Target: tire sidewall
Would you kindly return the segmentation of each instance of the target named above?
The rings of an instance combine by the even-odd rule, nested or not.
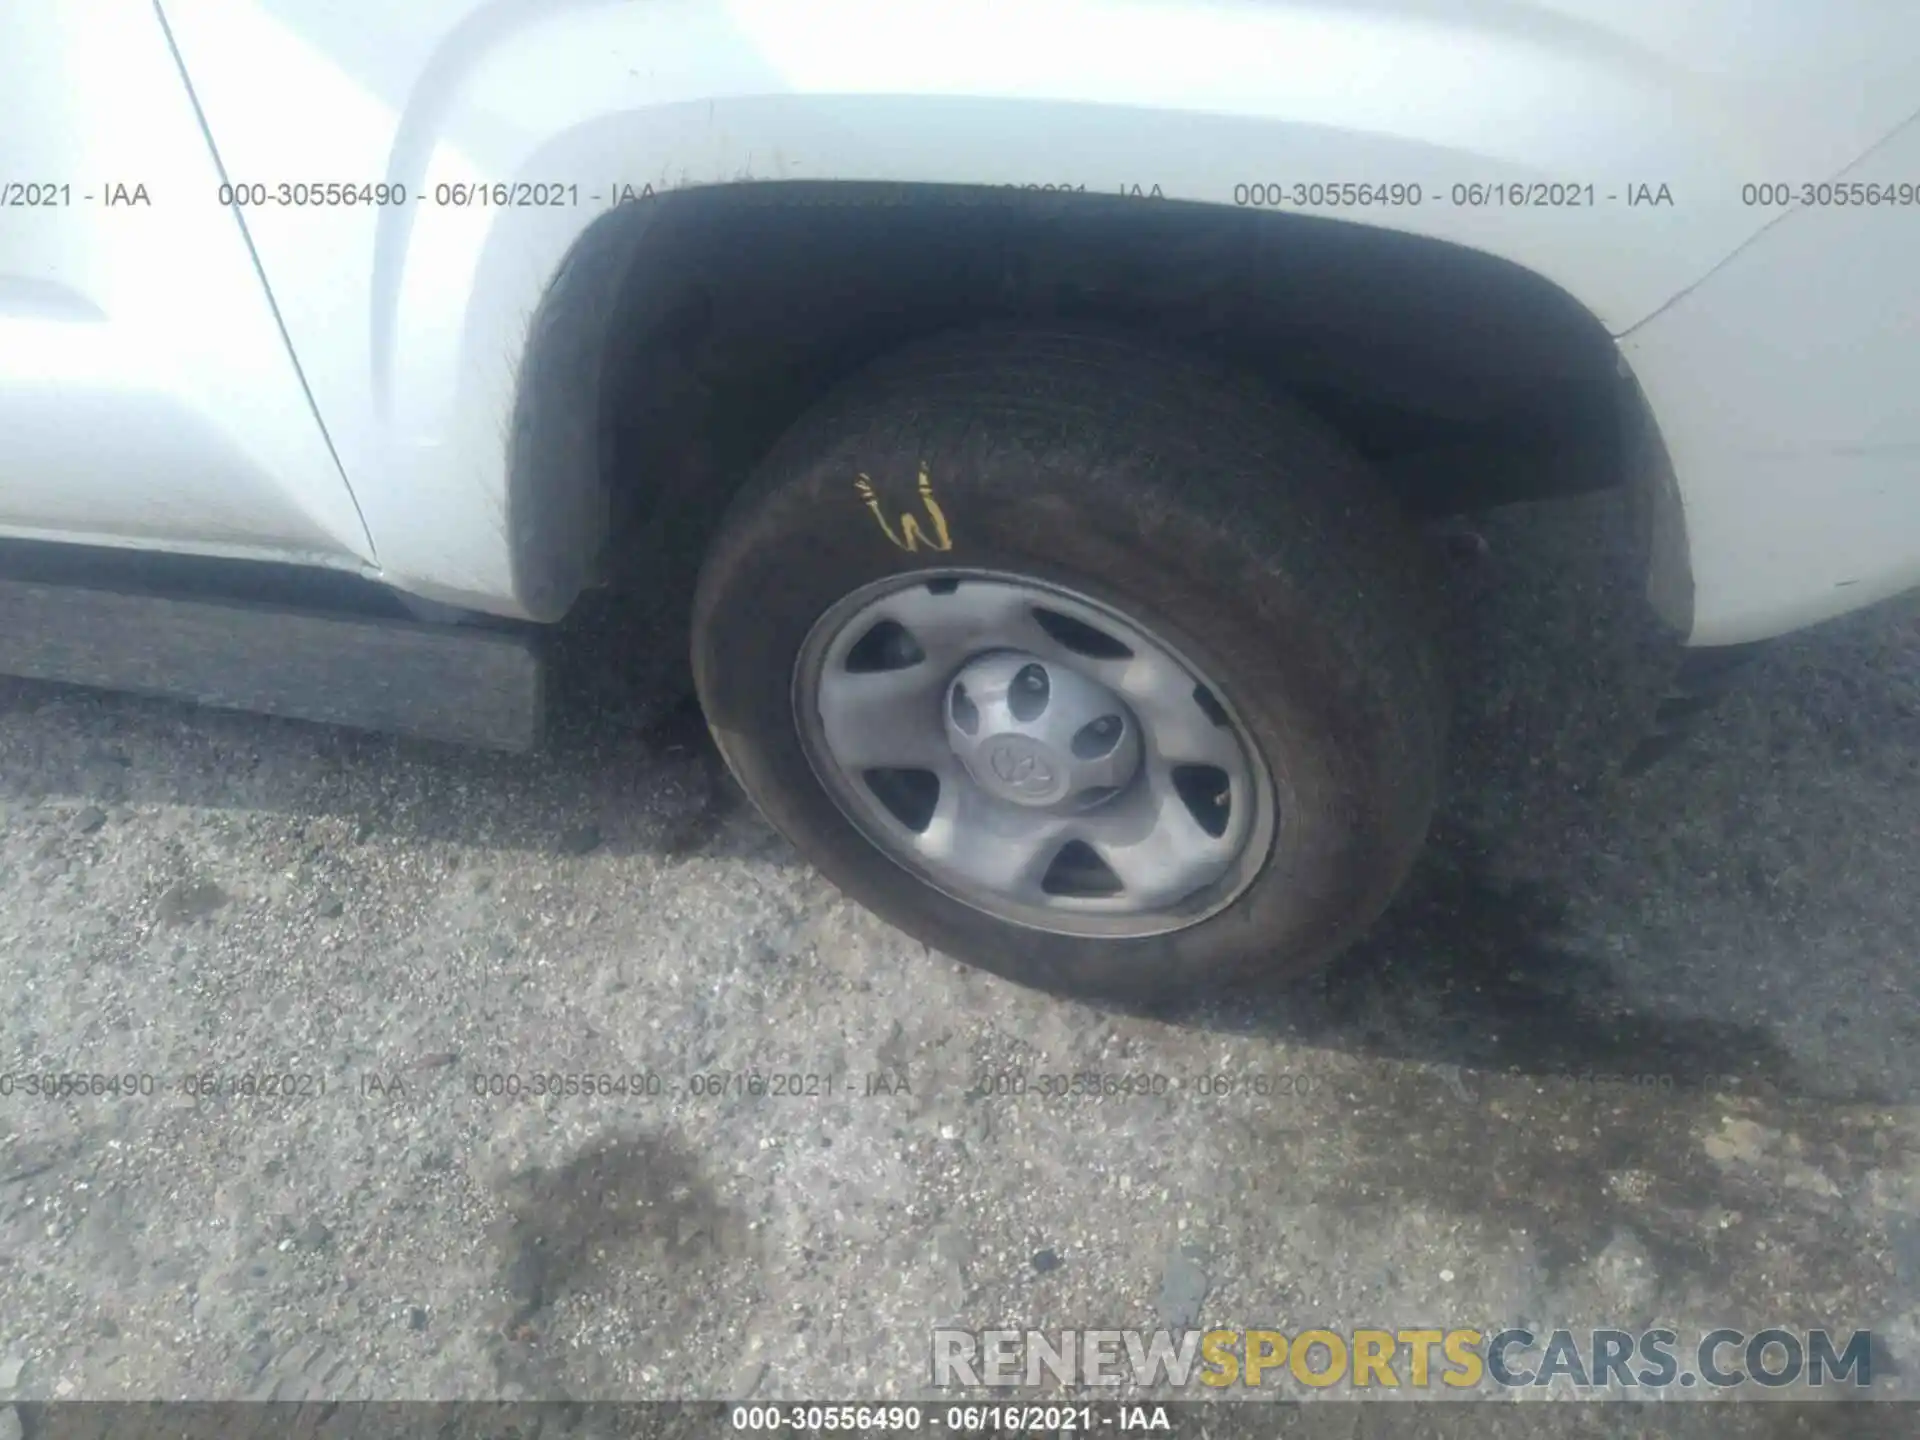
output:
[[[1341,648],[1312,601],[1232,519],[1160,503],[1165,474],[1210,463],[1203,445],[1041,445],[985,427],[898,426],[879,417],[834,435],[791,435],[740,500],[704,570],[696,601],[694,669],[711,728],[729,764],[775,826],[843,890],[896,925],[1007,977],[1052,990],[1140,999],[1259,970],[1304,971],[1344,944],[1381,904],[1406,867],[1381,787],[1395,782],[1387,750],[1401,742],[1388,697],[1370,685],[1369,667]],[[951,898],[872,846],[817,779],[800,740],[793,707],[795,664],[817,619],[850,593],[874,582],[954,569],[994,571],[1064,587],[1105,603],[1191,660],[1259,749],[1272,783],[1277,824],[1267,860],[1243,893],[1219,914],[1164,935],[1116,940],[1057,935],[1012,925]],[[950,549],[901,548],[903,515],[917,514],[923,536],[933,529],[917,483],[924,472],[945,518]],[[881,512],[877,518],[858,482],[864,477]]]

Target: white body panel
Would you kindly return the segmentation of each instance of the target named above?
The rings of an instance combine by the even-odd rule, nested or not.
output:
[[[220,175],[159,19],[151,9],[117,0],[0,6],[0,534],[282,559],[359,568],[374,559],[369,540],[295,367],[232,211],[217,203]]]
[[[1875,290],[1910,304],[1915,210],[1827,214],[1784,224],[1691,296],[1636,330],[1779,215],[1742,202],[1743,183],[1829,180],[1899,129],[1920,98],[1920,10],[1870,1],[1384,0],[1346,6],[1291,0],[1037,0],[1017,6],[955,6],[932,0],[501,0],[161,0],[228,178],[241,182],[401,183],[411,198],[401,207],[248,207],[244,219],[321,416],[377,546],[380,576],[415,593],[507,614],[526,613],[508,562],[506,436],[529,316],[569,247],[622,183],[666,188],[766,178],[1159,187],[1167,197],[1230,205],[1242,184],[1329,181],[1420,183],[1424,205],[1320,212],[1451,240],[1506,257],[1559,283],[1629,344],[1677,462],[1695,574],[1696,641],[1785,629],[1832,612],[1840,579],[1861,597],[1910,575],[1920,531],[1894,446],[1910,431],[1887,372],[1849,384],[1853,364],[1885,364],[1898,338],[1878,317]],[[1525,180],[1593,185],[1592,208],[1525,210],[1449,203],[1451,185]],[[526,181],[577,186],[577,202],[524,210],[436,204],[441,182]],[[1836,264],[1820,241],[1848,227],[1855,268],[1842,306],[1769,299],[1765,272],[1817,289]],[[136,112],[103,96],[70,117],[100,150]],[[310,458],[280,473],[309,514],[335,503]],[[1758,462],[1745,417],[1793,431],[1818,464],[1793,465],[1777,433]],[[1817,384],[1766,367],[1788,352],[1825,356]],[[1640,185],[1669,188],[1671,206],[1629,204]],[[1862,507],[1852,519],[1832,513],[1833,486]],[[1789,541],[1823,535],[1804,570]],[[1846,445],[1873,447],[1873,460],[1846,460]],[[1754,545],[1776,557],[1746,574]]]
[[[1762,638],[1813,623],[1920,585],[1920,234],[1920,213],[1825,208],[1801,210],[1771,228],[1694,289],[1624,339],[1621,345],[1646,391],[1678,476],[1693,573],[1692,643],[1712,646]],[[1849,172],[1848,180],[1911,182],[1920,175],[1920,121],[1914,121]]]

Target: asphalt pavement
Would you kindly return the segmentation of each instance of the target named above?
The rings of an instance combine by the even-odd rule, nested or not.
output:
[[[675,618],[602,602],[568,641],[552,745],[533,757],[500,756],[38,684],[0,680],[0,1073],[16,1077],[0,1114],[0,1398],[904,1397],[927,1394],[932,1328],[1457,1326],[1873,1329],[1883,1394],[1920,1381],[1920,604],[1902,600],[1779,643],[1680,749],[1642,772],[1627,766],[1673,655],[1636,595],[1629,525],[1614,499],[1527,506],[1486,519],[1450,561],[1457,704],[1450,788],[1426,860],[1380,929],[1323,979],[1169,1019],[1112,1013],[1021,990],[932,954],[835,895],[739,798],[687,703]],[[1160,1076],[1140,1095],[1055,1097],[1007,1079],[1088,1073]],[[33,1094],[25,1076],[115,1076],[102,1094]],[[583,1093],[537,1094],[544,1075],[588,1076]]]

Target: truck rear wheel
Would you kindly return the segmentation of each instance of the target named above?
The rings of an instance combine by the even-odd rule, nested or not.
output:
[[[1360,460],[1313,418],[1210,362],[1129,338],[1054,328],[999,326],[935,337],[875,363],[817,406],[781,439],[733,504],[705,561],[695,601],[693,664],[701,699],[721,753],[767,819],[844,891],[928,946],[1026,984],[1092,998],[1156,1003],[1250,974],[1299,974],[1330,958],[1380,914],[1412,865],[1433,806],[1445,718],[1416,538]]]

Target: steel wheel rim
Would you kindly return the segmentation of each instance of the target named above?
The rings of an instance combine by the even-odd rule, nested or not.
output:
[[[1010,923],[1054,934],[1116,939],[1168,934],[1201,922],[1237,900],[1265,861],[1278,825],[1273,783],[1258,748],[1213,681],[1168,640],[1106,603],[1051,583],[993,571],[944,570],[891,578],[856,590],[821,615],[803,644],[791,684],[797,727],[809,764],[844,816],[887,857],[956,901]],[[955,683],[975,705],[981,739],[967,733]],[[1047,676],[1042,709],[1032,708],[1032,663]],[[1133,770],[1121,779],[1129,740],[1138,750]]]

